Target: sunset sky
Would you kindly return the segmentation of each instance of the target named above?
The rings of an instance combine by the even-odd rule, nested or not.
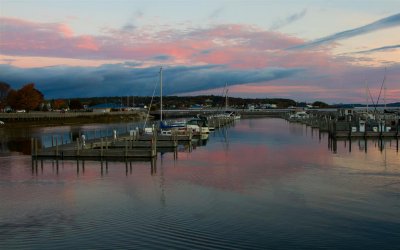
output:
[[[319,100],[331,103],[366,103],[366,85],[375,103],[379,96],[382,83],[385,77],[387,102],[400,102],[400,1],[396,0],[282,0],[278,1],[256,0],[178,0],[153,1],[149,0],[65,0],[61,1],[43,0],[0,0],[0,81],[7,82],[15,89],[33,81],[46,98],[60,98],[106,96],[151,96],[158,79],[159,67],[163,67],[163,87],[165,95],[196,95],[203,94],[222,95],[222,88],[228,83],[230,96],[268,98],[278,97],[310,102]],[[379,98],[382,104],[384,90]]]

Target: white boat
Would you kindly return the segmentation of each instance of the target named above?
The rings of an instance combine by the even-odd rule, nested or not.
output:
[[[196,118],[192,118],[186,122],[186,127],[199,134],[209,134],[210,132],[208,125],[208,123],[206,119]]]
[[[225,115],[228,117],[233,117],[235,120],[240,119],[241,119],[241,115],[236,113],[237,112],[231,111],[225,111]]]
[[[289,119],[295,120],[299,120],[308,118],[309,116],[306,112],[302,111],[298,111],[300,112],[297,112],[293,114],[292,113],[289,117]]]

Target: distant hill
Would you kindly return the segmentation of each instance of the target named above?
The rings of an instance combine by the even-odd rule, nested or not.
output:
[[[334,104],[333,107],[338,108],[352,108],[361,107],[365,107],[365,104]],[[387,107],[400,107],[400,102],[394,102],[396,103],[392,103],[386,104],[386,108]],[[375,107],[384,107],[385,105],[383,104],[379,104]],[[370,107],[374,107],[376,106],[372,104],[369,104]]]
[[[400,107],[400,102],[395,102],[397,103],[391,103],[386,105],[386,106],[391,107]]]

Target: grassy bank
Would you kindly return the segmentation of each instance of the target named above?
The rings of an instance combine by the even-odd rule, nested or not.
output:
[[[11,126],[41,126],[46,125],[46,126],[69,125],[77,124],[100,123],[112,123],[119,122],[140,121],[146,119],[146,114],[141,111],[133,111],[129,112],[115,112],[103,113],[81,112],[55,113],[57,112],[36,112],[24,113],[0,114],[0,120],[6,124],[0,126],[8,127]]]

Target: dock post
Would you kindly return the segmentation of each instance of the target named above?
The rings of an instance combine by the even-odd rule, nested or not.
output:
[[[34,169],[34,138],[31,137],[31,153],[32,167],[32,172]]]
[[[155,175],[157,171],[156,161],[155,158],[152,158],[151,161],[151,175]]]
[[[101,138],[100,151],[101,160],[103,157],[103,138]]]
[[[33,168],[37,169],[36,170],[36,174],[37,173],[38,167],[38,160],[37,143],[37,138],[34,138],[33,141],[33,147],[32,156],[33,160],[32,164]]]
[[[79,139],[78,137],[76,141],[77,143],[77,156],[81,155],[80,154],[80,150]]]
[[[59,152],[58,147],[58,137],[56,137],[56,149],[55,153],[56,155],[55,156],[58,161]]]
[[[35,138],[31,137],[31,155],[33,159],[34,151],[34,139]]]
[[[352,149],[352,139],[350,136],[349,141],[349,153],[351,153]]]
[[[128,141],[125,137],[125,161],[126,161],[128,154]]]
[[[152,156],[156,155],[156,149],[157,139],[156,135],[157,135],[154,127],[154,123],[153,126],[153,133],[152,144],[153,142],[152,147]]]
[[[349,129],[348,138],[350,139],[352,135],[352,131],[351,122],[349,122],[348,129]]]
[[[35,152],[36,166],[37,168],[37,166],[38,162],[37,164],[38,154],[38,140],[39,139],[35,138]]]
[[[337,140],[335,137],[332,142],[333,142],[333,151],[335,155],[337,152]]]

